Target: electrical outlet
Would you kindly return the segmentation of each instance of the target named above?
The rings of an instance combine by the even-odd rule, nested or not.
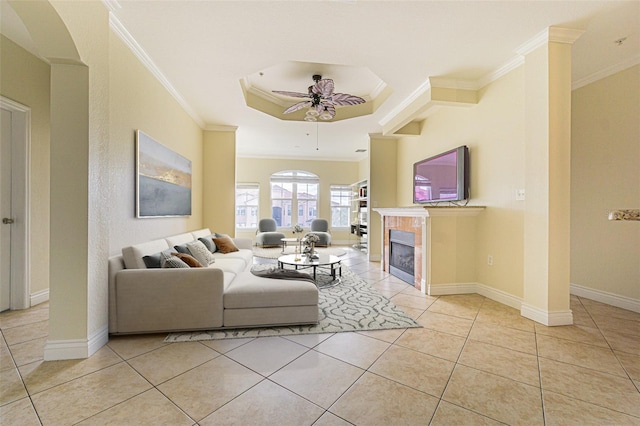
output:
[[[515,192],[515,200],[520,201],[524,201],[525,199],[525,190],[523,189],[517,189]]]
[[[487,264],[490,266],[494,265],[493,264],[493,257],[492,255],[488,255],[487,260]]]

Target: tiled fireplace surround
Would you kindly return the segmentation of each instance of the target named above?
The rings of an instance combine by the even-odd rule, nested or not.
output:
[[[372,209],[382,215],[382,233],[383,249],[381,267],[385,272],[389,272],[389,265],[390,245],[389,238],[390,230],[396,230],[414,233],[414,287],[425,294],[431,294],[430,287],[430,274],[432,251],[432,242],[433,226],[439,226],[431,219],[447,217],[451,218],[463,216],[476,216],[484,210],[482,206],[462,207],[429,207],[384,208]]]

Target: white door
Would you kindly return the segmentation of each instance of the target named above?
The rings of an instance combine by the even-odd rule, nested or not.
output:
[[[10,308],[11,294],[11,224],[6,222],[11,222],[12,215],[11,206],[11,176],[12,112],[4,109],[0,109],[1,113],[0,132],[0,217],[2,221],[0,224],[0,312]]]

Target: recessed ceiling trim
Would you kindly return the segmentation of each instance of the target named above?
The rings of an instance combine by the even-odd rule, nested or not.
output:
[[[205,127],[205,123],[203,120],[187,102],[164,75],[151,58],[128,31],[115,15],[109,11],[109,25],[111,29],[129,48],[132,52],[141,62],[156,78],[194,120],[198,124],[201,129]]]

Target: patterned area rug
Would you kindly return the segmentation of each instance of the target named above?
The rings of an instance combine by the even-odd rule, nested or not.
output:
[[[295,246],[289,246],[285,248],[284,253],[283,252],[281,247],[269,247],[265,248],[261,247],[253,247],[253,252],[254,256],[262,258],[275,259],[284,254],[293,254],[294,254],[295,250]],[[338,256],[342,256],[346,254],[346,251],[343,249],[335,247],[322,247],[314,249],[319,253]]]
[[[334,333],[339,332],[391,329],[421,327],[404,312],[345,266],[343,266],[341,282],[334,283],[329,275],[318,273],[320,320],[318,324],[294,326],[203,331],[174,333],[169,334],[166,338],[165,342],[177,342],[239,338],[304,334]],[[254,265],[254,268],[266,269],[274,265]]]

